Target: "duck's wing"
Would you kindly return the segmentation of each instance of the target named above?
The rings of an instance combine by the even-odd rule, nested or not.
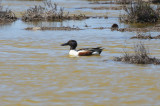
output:
[[[89,51],[93,53],[91,54],[101,54],[101,53],[104,48],[100,47],[95,47],[97,48],[84,48],[77,50],[80,51]]]

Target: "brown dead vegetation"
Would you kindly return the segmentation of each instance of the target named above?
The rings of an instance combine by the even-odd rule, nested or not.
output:
[[[133,2],[138,0],[107,0],[109,1],[105,0],[91,0],[91,3],[89,4],[131,4],[129,3]]]
[[[90,9],[97,10],[121,10],[126,6],[121,6],[109,7],[104,7],[100,6],[102,7],[90,7],[90,8]],[[89,8],[89,7],[83,7],[79,8],[75,8],[78,9],[82,9]]]
[[[139,43],[135,45],[133,49],[134,51],[134,53],[132,54],[128,53],[130,52],[124,51],[123,56],[119,57],[114,57],[114,61],[118,61],[127,63],[136,64],[160,64],[160,59],[154,58],[156,57],[151,57],[148,50],[146,48],[143,43]]]
[[[90,4],[126,4],[124,5],[134,3],[140,1],[138,0],[87,0],[91,2]],[[160,1],[158,0],[142,0],[143,2],[152,3],[156,3],[154,4],[159,3],[160,3]]]
[[[138,35],[131,37],[131,39],[160,39],[160,35],[157,36],[145,35],[138,34]]]
[[[99,29],[101,30],[104,29],[109,29],[106,27],[99,27],[95,28],[92,29]]]
[[[121,10],[126,6],[118,6],[114,7],[94,7],[91,9],[98,10]]]
[[[118,29],[118,31],[125,32],[125,31],[132,32],[146,32],[155,31],[160,32],[160,27],[153,27],[151,28],[122,28]]]
[[[155,27],[147,28],[118,28],[120,27],[115,24],[114,24],[110,27],[101,27],[91,28],[94,29],[111,29],[111,31],[115,31],[114,30],[122,32],[152,32],[150,31],[155,32],[153,31],[157,32],[160,32],[160,26],[156,27],[155,25]],[[155,37],[154,39],[156,39]]]
[[[78,15],[69,15],[69,13],[68,11],[65,15],[64,10],[64,8],[60,7],[58,7],[56,3],[52,3],[51,1],[45,1],[44,4],[44,6],[39,5],[38,7],[37,5],[35,6],[30,8],[23,14],[22,15],[22,20],[26,22],[33,21],[56,21],[71,20],[80,20],[89,18],[89,17],[82,14]]]
[[[17,18],[12,10],[6,9],[5,10],[1,4],[1,1],[0,3],[0,24],[4,24],[12,22],[16,20],[17,20]]]
[[[124,10],[126,11],[127,15],[124,15],[120,16],[120,20],[121,22],[132,23],[144,23],[148,22],[153,23],[157,22],[159,18],[159,14],[152,6],[151,8],[151,4],[143,1],[142,0],[138,0],[138,2],[134,3],[132,1],[129,7],[125,7]]]
[[[89,3],[90,4],[112,4],[112,2],[103,2],[96,1]]]
[[[76,28],[66,27],[27,27],[29,28],[25,28],[25,30],[63,30],[67,31],[76,30],[83,30],[77,27]]]

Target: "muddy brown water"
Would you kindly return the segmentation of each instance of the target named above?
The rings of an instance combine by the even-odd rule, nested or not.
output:
[[[131,26],[117,22],[119,21],[113,14],[119,13],[119,10],[114,11],[94,10],[86,9],[78,10],[74,8],[84,7],[99,6],[101,5],[91,5],[88,1],[70,0],[56,0],[60,5],[64,6],[69,10],[73,12],[82,11],[93,14],[95,12],[100,14],[111,13],[112,15],[109,19],[100,18],[96,19],[92,18],[86,20],[78,21],[51,22],[31,23],[25,23],[19,20],[11,24],[3,25],[0,26],[0,104],[4,106],[57,106],[65,105],[66,106],[70,106],[74,105],[79,106],[85,105],[88,106],[93,105],[97,106],[122,105],[131,105],[135,106],[142,105],[160,105],[160,78],[159,80],[160,72],[160,66],[156,65],[135,65],[112,61],[114,56],[121,56],[124,48],[130,49],[135,43],[141,41],[136,39],[131,39],[129,38],[137,34],[136,32],[124,32],[112,31],[109,29],[92,29],[96,27],[110,27],[113,23],[117,23],[122,28]],[[59,45],[71,39],[75,39],[78,43],[78,48],[101,46],[105,48],[101,55],[102,56],[74,57],[69,57],[68,55],[69,47],[63,47]],[[71,31],[40,31],[42,30],[32,31],[24,30],[24,28],[31,27],[37,27],[39,26],[56,27],[65,26],[78,27],[85,30]],[[159,40],[142,40],[149,49],[152,57],[160,58]],[[11,5],[11,7],[15,12],[19,8],[27,7],[36,2],[34,1],[17,1],[8,0],[6,1],[1,1],[5,4]],[[158,35],[158,32],[146,32],[154,35]],[[86,23],[89,27],[85,27]]]

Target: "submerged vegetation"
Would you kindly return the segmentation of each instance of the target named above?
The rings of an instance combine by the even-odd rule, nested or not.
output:
[[[35,6],[28,9],[22,16],[22,20],[25,21],[45,21],[43,20],[47,21],[45,20],[50,21],[56,21],[69,20],[73,19],[71,20],[78,20],[90,18],[84,15],[83,14],[70,16],[68,11],[65,15],[64,10],[64,8],[62,7],[58,7],[56,3],[52,3],[51,1],[45,1],[44,4],[44,6],[38,5],[40,6],[35,5]]]
[[[124,51],[123,56],[121,57],[116,57],[115,56],[114,61],[118,61],[134,64],[160,64],[160,59],[154,58],[156,57],[151,57],[149,52],[146,48],[143,43],[139,42],[141,43],[136,44],[133,49],[134,51],[133,55],[132,53],[131,55],[128,51]]]
[[[149,22],[154,23],[152,22],[157,22],[159,18],[159,13],[151,7],[150,3],[145,2],[141,0],[138,0],[138,2],[134,3],[132,1],[129,7],[125,7],[124,10],[126,11],[127,15],[122,15],[124,16],[120,17],[120,21],[122,22],[137,23],[142,23]]]
[[[3,24],[12,22],[16,20],[17,20],[17,18],[14,13],[14,12],[11,11],[13,10],[6,9],[5,10],[1,4],[1,1],[0,3],[0,24]]]

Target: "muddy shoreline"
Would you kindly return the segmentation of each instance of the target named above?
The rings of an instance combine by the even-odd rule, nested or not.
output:
[[[76,28],[66,27],[28,27],[24,29],[27,30],[63,30],[67,31],[76,30],[83,30],[77,27]]]

